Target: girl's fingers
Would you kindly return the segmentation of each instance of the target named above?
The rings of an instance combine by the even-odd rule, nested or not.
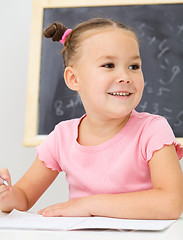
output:
[[[62,206],[63,205],[61,202],[60,204],[56,204],[43,209],[38,212],[38,214],[45,216],[61,216],[61,212]]]
[[[3,185],[0,185],[0,203],[2,203],[2,202],[7,200],[9,196],[9,194],[11,190],[11,188],[10,190],[7,186]]]
[[[4,185],[3,184],[6,186],[8,186],[8,184],[6,180],[1,177],[0,178],[0,185]]]
[[[7,182],[8,186],[11,186],[11,179],[10,174],[7,168],[4,168],[0,169],[0,178],[1,176],[0,180],[0,184],[4,184],[3,182],[3,178],[6,182],[5,181],[5,185]]]
[[[0,176],[3,177],[9,177],[10,176],[9,172],[7,168],[1,168],[0,171]]]
[[[3,185],[3,180],[0,176],[0,185]]]
[[[9,187],[4,185],[0,185],[0,194],[7,191],[8,189],[9,191]]]

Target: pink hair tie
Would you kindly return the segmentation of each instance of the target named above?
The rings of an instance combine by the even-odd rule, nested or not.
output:
[[[64,33],[61,40],[59,41],[64,45],[66,37],[69,35],[72,30],[73,29],[67,29]]]

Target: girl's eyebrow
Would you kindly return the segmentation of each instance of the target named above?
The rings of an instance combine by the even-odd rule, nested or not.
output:
[[[109,60],[113,60],[119,58],[116,56],[108,55],[104,56],[106,55],[102,56],[101,55],[98,59],[97,57],[97,61],[102,59],[106,60],[104,59]],[[139,60],[137,59],[141,60],[141,59],[140,55],[136,55],[129,58],[133,60]]]
[[[103,55],[105,56],[101,56],[97,58],[97,61],[101,59],[104,59],[109,60],[107,59],[112,60],[118,58],[115,56],[105,55],[107,56]]]
[[[137,60],[135,59],[140,59],[141,61],[141,59],[140,55],[135,55],[137,56],[134,56],[130,59]]]

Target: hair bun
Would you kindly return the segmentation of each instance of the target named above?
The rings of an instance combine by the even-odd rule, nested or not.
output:
[[[47,38],[52,38],[53,41],[59,41],[61,40],[64,33],[67,29],[65,26],[60,23],[56,22],[52,24],[49,27],[44,30],[43,35]]]

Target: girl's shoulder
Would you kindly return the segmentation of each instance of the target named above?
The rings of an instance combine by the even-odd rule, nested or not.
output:
[[[161,130],[161,136],[165,135],[169,137],[171,136],[175,138],[173,131],[169,123],[166,118],[162,116],[149,113],[145,112],[140,112],[134,111],[132,118],[133,118],[133,123],[136,123],[136,128],[137,128],[142,131],[144,136],[149,136],[153,135],[155,136],[159,136]]]
[[[58,130],[64,129],[66,130],[69,129],[67,130],[71,129],[69,130],[77,129],[81,121],[85,116],[84,114],[83,116],[79,118],[75,118],[67,120],[62,121],[58,123],[55,127],[56,132]]]
[[[154,119],[161,120],[165,120],[165,118],[163,116],[149,113],[147,112],[138,112],[135,110],[133,110],[132,115],[132,117],[136,118],[136,120],[150,121]]]
[[[55,128],[63,128],[69,126],[70,127],[74,126],[73,127],[79,123],[80,119],[81,118],[76,118],[72,119],[66,120],[59,122],[56,126],[55,124]]]
[[[165,117],[158,115],[153,114],[146,112],[138,112],[135,110],[133,110],[131,117],[131,124],[135,124],[137,128],[142,129],[140,128],[150,127],[155,128],[160,125],[162,126],[167,125],[170,127],[168,122]]]
[[[143,112],[141,113],[134,111],[132,116],[133,122],[135,126],[134,127],[133,132],[137,132],[138,135],[139,143],[142,147],[143,150],[144,148],[144,157],[147,161],[150,160],[154,152],[161,149],[166,145],[168,146],[174,144],[177,152],[178,158],[181,159],[183,155],[183,147],[176,140],[175,136],[171,127],[165,117],[158,115]]]

